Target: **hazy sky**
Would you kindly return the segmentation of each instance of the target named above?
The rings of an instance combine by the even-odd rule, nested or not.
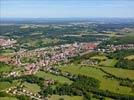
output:
[[[0,15],[1,17],[5,17],[26,18],[34,18],[38,17],[43,18],[56,18],[75,17],[134,17],[134,0],[0,0]]]

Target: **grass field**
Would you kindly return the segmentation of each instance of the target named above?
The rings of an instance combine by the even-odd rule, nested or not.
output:
[[[40,71],[38,72],[37,72],[36,76],[41,77],[45,79],[52,79],[62,84],[64,83],[68,83],[69,84],[73,82],[69,80],[69,79],[62,76],[57,76],[50,73],[42,72],[44,71]]]
[[[23,68],[17,67],[12,66],[4,64],[5,65],[0,65],[0,73],[3,72],[7,73],[13,71],[19,71],[19,72],[23,70]]]
[[[23,63],[33,63],[37,61],[37,57],[31,56],[33,57],[21,57],[20,61]]]
[[[4,90],[10,88],[10,87],[19,85],[19,81],[18,80],[14,80],[16,81],[13,81],[13,83],[5,82],[0,82],[0,90]]]
[[[107,57],[102,55],[100,56],[94,56],[90,58],[92,59],[101,60],[102,61],[107,59]]]
[[[41,39],[37,40],[39,39],[33,40],[28,39],[30,40],[25,40],[28,42],[25,42],[27,45],[31,47],[35,47],[41,45],[45,45],[58,43],[60,40],[61,39],[56,39],[44,38],[46,39]]]
[[[6,66],[0,66],[0,72],[7,72],[12,71],[12,67],[8,66],[4,65]]]
[[[9,55],[15,52],[13,51],[15,50],[10,49],[7,49],[0,51],[0,55]]]
[[[43,33],[39,32],[34,32],[29,35],[41,35]]]
[[[118,81],[104,78],[104,75],[106,75],[105,73],[98,69],[91,67],[82,67],[79,65],[67,65],[69,66],[60,67],[61,70],[65,72],[67,72],[78,75],[78,74],[87,76],[92,77],[99,80],[101,82],[100,85],[100,89],[107,90],[108,90],[115,93],[128,94],[134,95],[134,93],[131,92],[131,88],[127,87],[120,86]]]
[[[17,98],[11,97],[0,97],[0,100],[19,100]]]
[[[12,85],[8,82],[0,82],[0,90],[3,90],[11,87]]]
[[[99,65],[109,67],[114,67],[116,65],[117,61],[116,59],[106,59],[105,61],[101,61],[99,64]]]
[[[102,69],[116,76],[123,78],[129,78],[134,80],[134,71],[132,70],[123,69],[119,68],[111,68],[105,67],[101,67]]]
[[[81,96],[66,96],[68,95],[61,96],[57,95],[53,95],[47,100],[60,100],[60,98],[63,98],[63,100],[83,100],[83,97]]]
[[[115,59],[109,59],[103,54],[100,55],[91,57],[90,59],[100,60],[100,61],[99,65],[109,67],[114,67],[117,62],[117,60]]]
[[[40,92],[41,89],[40,88],[37,84],[33,84],[26,82],[25,82],[22,84],[26,87],[23,87],[27,90],[33,92],[31,93],[35,93]]]

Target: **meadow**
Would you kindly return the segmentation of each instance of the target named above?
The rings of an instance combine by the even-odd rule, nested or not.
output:
[[[0,66],[0,72],[10,72],[12,69],[11,65],[10,67],[5,65],[6,66]]]
[[[13,97],[0,97],[0,100],[19,100],[17,98]]]
[[[6,90],[7,89],[11,87],[20,85],[20,84],[19,80],[14,80],[12,83],[8,82],[0,82],[0,91]]]
[[[114,59],[108,59],[108,57],[107,57],[103,54],[100,55],[91,57],[90,59],[99,60],[100,61],[99,64],[101,66],[110,67],[114,67],[118,60]]]
[[[96,56],[94,56],[89,59],[93,59],[103,61],[107,59],[107,57],[103,55],[98,56],[100,55]]]
[[[102,61],[98,64],[101,66],[110,67],[114,67],[116,65],[117,61],[116,59],[107,59],[104,61]]]
[[[63,84],[66,83],[71,84],[73,82],[67,78],[63,77],[64,76],[59,76],[49,73],[47,73],[43,71],[40,71],[36,73],[36,76],[46,79],[52,79],[58,82],[59,83]]]
[[[70,65],[66,65],[62,67],[59,67],[59,69],[60,69],[64,72],[68,72],[72,74],[79,75],[83,75],[87,76],[92,77],[99,80],[100,82],[100,89],[104,90],[108,90],[112,92],[117,93],[125,94],[134,95],[134,92],[132,92],[132,89],[128,87],[122,86],[119,85],[119,81],[112,79],[108,79],[103,76],[106,76],[106,74],[97,68],[95,67],[81,67],[80,65],[72,64],[68,64]]]
[[[47,100],[60,100],[61,99],[62,100],[61,98],[63,98],[63,100],[78,100],[83,100],[83,97],[81,96],[69,96],[65,95],[61,96],[57,95],[53,95]]]
[[[24,89],[25,89],[33,93],[37,93],[41,91],[40,87],[36,84],[32,84],[27,82],[24,82],[23,85],[24,85]]]
[[[102,67],[101,68],[107,72],[112,74],[113,75],[123,78],[128,78],[134,80],[134,71],[132,70],[125,69],[117,68],[116,68]]]
[[[0,55],[8,55],[8,56],[13,54],[15,51],[12,49],[3,49],[5,50],[0,50]]]

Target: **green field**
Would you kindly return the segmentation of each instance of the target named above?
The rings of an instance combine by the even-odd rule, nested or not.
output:
[[[41,89],[40,88],[37,84],[33,84],[26,82],[23,83],[25,89],[33,93],[41,92],[40,91]]]
[[[19,85],[20,82],[18,80],[14,80],[16,81],[13,81],[13,83],[5,82],[0,82],[0,90],[4,90],[9,88],[15,86]]]
[[[34,33],[29,34],[33,36],[34,35],[42,35],[42,33],[40,32],[32,32]]]
[[[0,82],[0,90],[3,90],[11,87],[13,85],[8,82]]]
[[[6,66],[0,66],[0,72],[8,72],[12,71],[12,67]]]
[[[0,100],[19,100],[17,98],[11,97],[0,97]]]
[[[42,72],[44,71],[40,71],[38,72],[37,72],[36,76],[41,77],[45,79],[52,79],[62,84],[64,83],[68,83],[69,84],[73,82],[69,80],[69,79],[62,76],[57,76],[50,73]]]
[[[83,100],[83,97],[79,96],[69,96],[65,95],[61,96],[57,95],[53,95],[47,100],[61,100],[59,99],[63,98],[63,100]]]
[[[92,59],[101,60],[102,61],[107,59],[107,57],[103,55],[99,56],[94,56],[90,58]]]
[[[0,62],[0,73],[3,72],[8,72],[12,71],[12,66],[5,63]]]
[[[59,39],[54,38],[56,39],[47,38],[43,38],[45,39],[38,39],[34,40],[32,39],[28,39],[22,40],[23,44],[23,45],[27,45],[29,47],[36,47],[43,46],[51,44],[55,44],[59,42],[61,40]]]
[[[67,72],[78,75],[81,74],[79,75],[83,75],[87,76],[92,77],[99,80],[101,82],[100,85],[100,89],[107,90],[108,90],[115,93],[128,94],[134,95],[134,93],[130,92],[132,91],[131,88],[127,87],[120,86],[118,81],[117,80],[113,80],[104,78],[104,75],[106,75],[105,73],[98,69],[91,67],[82,67],[79,65],[67,65],[63,67],[60,67],[58,68],[65,72]]]
[[[1,50],[0,53],[0,55],[9,55],[14,53],[14,50],[10,49],[4,49],[6,50]]]
[[[116,76],[123,78],[128,78],[134,80],[134,71],[132,70],[123,69],[119,68],[112,68],[104,67],[100,67],[107,72],[108,72]]]
[[[16,67],[5,64],[0,64],[0,73],[7,73],[15,71],[18,71],[20,72],[24,69],[20,67]]]
[[[99,65],[109,67],[114,67],[116,65],[117,61],[116,59],[106,59],[105,61],[101,61],[99,64]]]
[[[33,63],[37,61],[37,57],[31,56],[33,57],[21,57],[21,59],[20,59],[22,63]]]
[[[114,67],[117,62],[117,60],[115,59],[109,59],[103,54],[102,54],[98,56],[94,56],[89,59],[99,60],[100,60],[100,61],[99,65],[102,66],[110,67]]]
[[[83,97],[81,96],[69,96],[65,95],[61,96],[57,95],[53,95],[47,100],[58,100],[62,98],[65,100],[83,100]],[[105,100],[114,100],[110,98],[109,98],[105,98]],[[95,98],[91,98],[91,100],[99,100]]]

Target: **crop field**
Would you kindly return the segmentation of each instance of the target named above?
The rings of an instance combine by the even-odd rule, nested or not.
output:
[[[120,86],[118,81],[116,80],[107,79],[104,77],[106,74],[100,70],[96,68],[90,67],[81,67],[80,65],[76,65],[75,64],[71,65],[68,65],[61,67],[58,68],[60,69],[64,72],[68,72],[76,75],[83,75],[87,76],[92,77],[99,80],[100,82],[100,89],[107,90],[108,90],[115,93],[127,94],[134,95],[134,92],[132,92],[131,88],[122,86]]]
[[[44,71],[40,71],[38,72],[37,72],[36,76],[41,77],[45,79],[52,79],[58,82],[59,83],[63,84],[64,83],[68,83],[69,84],[73,82],[69,80],[69,79],[62,76],[57,76],[50,73],[42,72]]]

